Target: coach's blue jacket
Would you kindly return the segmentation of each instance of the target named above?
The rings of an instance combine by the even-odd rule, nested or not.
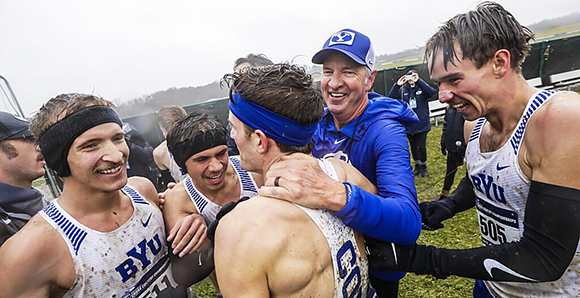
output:
[[[418,118],[405,102],[382,96],[375,93],[369,93],[368,106],[362,114],[337,132],[332,116],[327,109],[313,137],[316,143],[313,155],[320,158],[338,157],[350,163],[366,176],[378,189],[379,196],[367,192],[357,187],[353,189],[351,198],[343,209],[336,213],[344,223],[361,233],[379,239],[403,245],[411,245],[417,240],[421,227],[421,218],[418,205],[404,124],[418,123]]]

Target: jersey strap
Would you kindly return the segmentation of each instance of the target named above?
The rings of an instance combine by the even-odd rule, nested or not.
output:
[[[63,235],[65,235],[68,240],[71,247],[74,252],[75,256],[78,255],[78,251],[83,241],[87,235],[87,232],[82,229],[78,227],[64,216],[54,203],[51,203],[42,210],[50,220],[52,220],[61,230]]]
[[[469,142],[478,138],[479,136],[484,123],[485,123],[485,117],[482,117],[478,119],[476,124],[468,141]]]
[[[199,213],[201,214],[206,206],[207,206],[208,202],[196,189],[193,184],[193,182],[190,176],[187,176],[184,181],[184,185],[186,188],[190,196],[195,202]]]
[[[529,102],[524,114],[518,125],[516,130],[512,136],[510,140],[510,144],[512,145],[514,152],[517,156],[524,134],[526,126],[529,120],[534,113],[558,91],[552,90],[544,90],[537,93],[531,101]]]
[[[257,192],[256,186],[255,185],[250,174],[246,171],[241,168],[240,160],[238,158],[230,157],[230,160],[234,167],[241,181],[243,190],[255,192]]]

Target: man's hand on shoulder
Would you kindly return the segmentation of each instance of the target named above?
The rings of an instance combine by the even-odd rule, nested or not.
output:
[[[289,201],[306,207],[326,209],[334,211],[338,211],[345,207],[346,201],[346,190],[344,185],[340,182],[333,179],[324,173],[320,167],[318,160],[310,155],[296,153],[294,154],[285,156],[271,167],[265,176],[265,181],[264,185],[259,192],[261,196],[270,197]]]

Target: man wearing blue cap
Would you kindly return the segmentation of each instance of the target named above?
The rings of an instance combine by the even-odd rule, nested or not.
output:
[[[44,174],[44,159],[29,129],[29,123],[25,120],[5,112],[0,112],[0,245],[1,245],[27,223],[29,219],[44,207],[46,203],[41,192],[32,187],[32,182]]]
[[[215,233],[215,261],[217,278],[224,297],[368,297],[368,269],[362,236],[347,226],[335,215],[327,210],[305,208],[286,201],[257,196],[240,203],[235,208],[225,205],[217,217],[220,222]],[[303,69],[295,65],[275,64],[239,74],[227,75],[226,79],[231,89],[229,121],[232,127],[231,135],[239,146],[242,167],[250,172],[265,173],[284,156],[298,152],[308,154],[315,147],[312,138],[323,111],[322,95],[312,84],[312,79]],[[314,160],[322,175],[343,181],[347,180],[361,185],[374,192],[374,186],[352,166],[337,160],[318,160],[311,157],[308,159]]]
[[[314,135],[316,145],[313,151],[314,157],[327,158],[338,158],[350,163],[367,177],[378,189],[378,195],[371,194],[354,185],[342,184],[322,176],[310,160],[297,156],[284,157],[283,162],[277,163],[265,177],[267,186],[272,186],[277,178],[281,188],[269,187],[261,189],[260,194],[289,200],[305,206],[332,210],[347,225],[364,235],[397,243],[413,244],[419,236],[421,224],[404,123],[418,123],[417,117],[405,103],[370,92],[376,75],[374,54],[370,39],[362,33],[349,29],[344,29],[332,35],[312,60],[315,64],[323,64],[321,88],[327,107]],[[373,286],[382,298],[397,296],[398,282],[381,282],[372,278]],[[382,279],[399,280],[404,274],[380,275]],[[370,273],[376,277],[380,273]]]

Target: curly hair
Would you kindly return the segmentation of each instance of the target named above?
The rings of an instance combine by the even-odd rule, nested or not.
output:
[[[42,106],[32,120],[30,124],[30,129],[36,139],[40,139],[45,132],[54,124],[63,118],[71,114],[80,109],[91,106],[100,105],[116,109],[115,105],[111,102],[97,96],[93,95],[77,93],[67,93],[65,94],[61,94],[51,99]]]
[[[225,75],[222,80],[230,89],[230,101],[233,93],[238,93],[245,99],[282,116],[289,118],[303,124],[307,125],[319,122],[324,112],[324,102],[320,90],[314,87],[311,76],[301,66],[286,64],[276,64],[257,68],[250,68],[247,72]],[[312,140],[307,146],[291,146],[275,142],[282,152],[295,152],[310,153],[314,145]],[[245,125],[247,136],[255,130]]]
[[[519,23],[511,13],[506,10],[498,3],[486,1],[478,5],[475,10],[463,14],[459,14],[446,22],[427,42],[426,46],[425,57],[435,57],[439,50],[443,52],[445,70],[449,62],[455,65],[455,60],[459,58],[454,47],[456,42],[460,47],[462,54],[461,59],[469,59],[473,61],[476,67],[480,68],[490,60],[498,50],[505,49],[510,52],[511,60],[510,67],[521,74],[521,66],[530,50],[529,42],[534,36],[531,30]],[[432,59],[429,71],[433,70],[434,59]]]

